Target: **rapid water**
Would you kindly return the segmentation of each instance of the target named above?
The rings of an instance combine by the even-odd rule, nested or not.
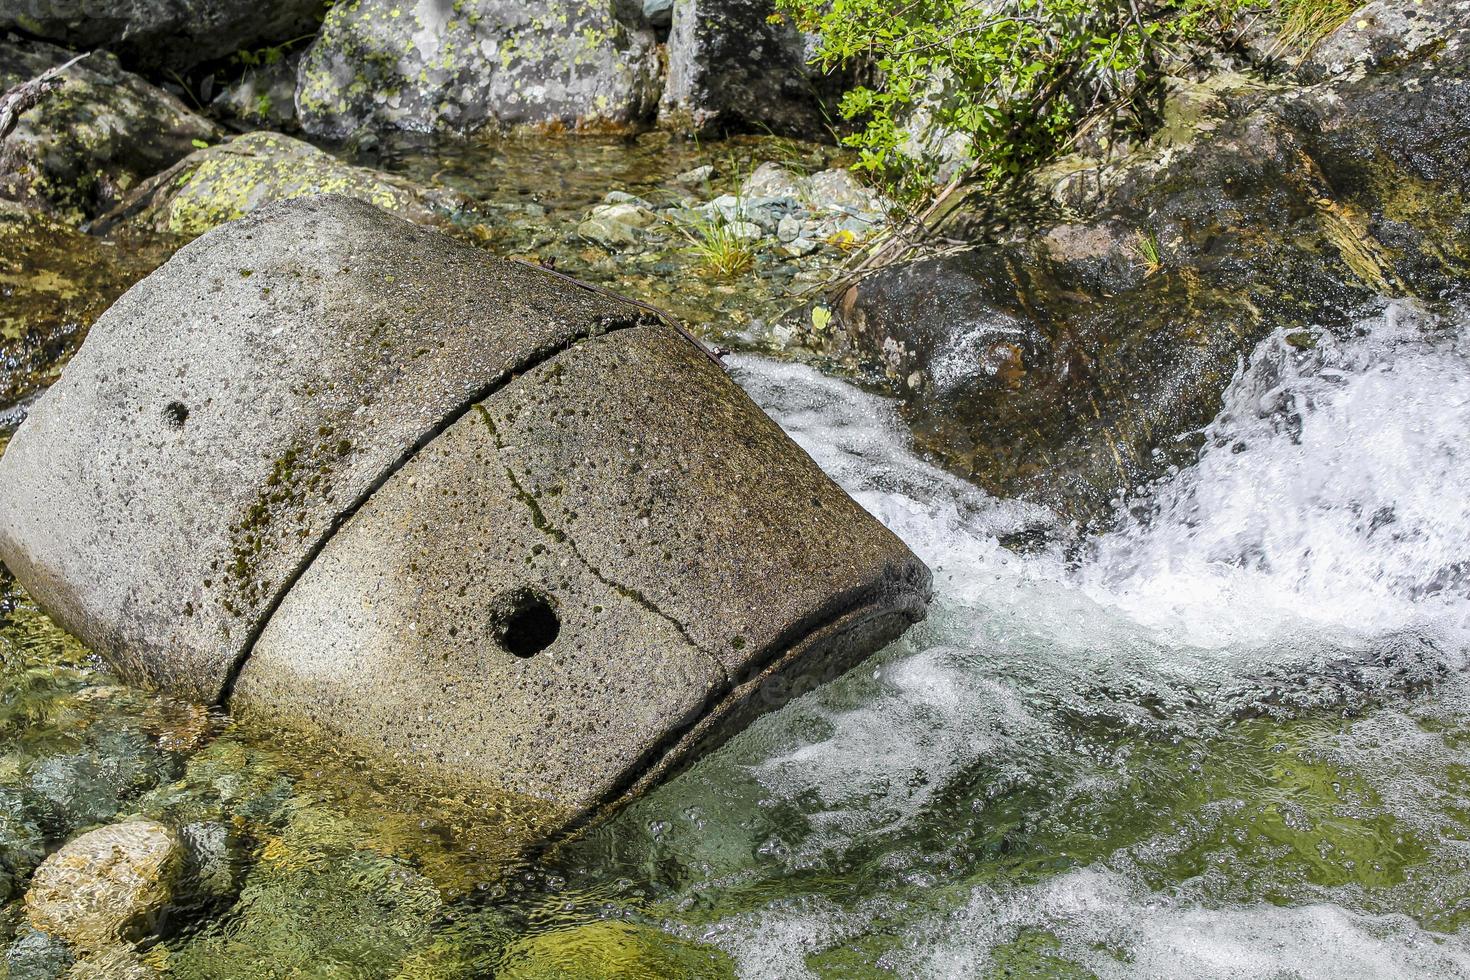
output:
[[[606,894],[609,869],[639,883],[641,918],[729,953],[742,977],[1051,975],[1245,977],[1470,976],[1470,793],[1470,688],[1463,673],[1470,616],[1470,370],[1464,322],[1439,322],[1397,303],[1339,337],[1324,332],[1304,351],[1282,334],[1266,339],[1235,377],[1196,466],[1173,474],[1133,502],[1116,530],[1092,541],[1023,552],[1002,545],[1050,522],[1039,509],[992,499],[910,453],[893,404],[806,368],[746,357],[733,362],[738,380],[830,473],[932,565],[937,593],[930,620],[860,670],[763,720],[689,774],[657,792],[565,858],[592,895]],[[646,828],[654,844],[628,847]]]
[[[1470,976],[1470,686],[1464,667],[1470,632],[1470,319],[1432,317],[1394,303],[1349,330],[1267,338],[1239,370],[1197,461],[1127,502],[1112,533],[1080,540],[1042,508],[992,498],[914,454],[894,403],[809,368],[745,355],[728,359],[736,379],[827,471],[931,564],[937,592],[929,619],[858,669],[774,713],[607,823],[506,878],[481,802],[423,801],[377,770],[350,763],[119,685],[12,589],[0,597],[0,891],[0,930],[19,947],[30,942],[15,902],[25,869],[78,830],[133,812],[160,817],[202,839],[234,840],[211,872],[221,891],[144,956],[149,966],[177,978],[263,976],[604,978],[939,978],[984,976],[1302,978]]]

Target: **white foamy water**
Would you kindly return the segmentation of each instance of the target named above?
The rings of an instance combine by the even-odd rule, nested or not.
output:
[[[746,977],[811,977],[810,957],[896,928],[904,938],[878,962],[901,976],[980,976],[995,968],[997,951],[1040,929],[1056,947],[1048,955],[1100,976],[1277,977],[1470,976],[1463,937],[1432,932],[1396,908],[1395,901],[1432,915],[1470,895],[1470,851],[1445,814],[1464,810],[1455,776],[1470,759],[1432,720],[1452,729],[1470,706],[1462,671],[1470,622],[1470,364],[1460,324],[1433,324],[1404,306],[1391,306],[1347,337],[1322,336],[1311,351],[1269,337],[1236,375],[1197,464],[1160,482],[1116,530],[1089,543],[1080,561],[1066,561],[1059,548],[1019,555],[999,541],[1052,521],[1043,509],[994,499],[914,455],[892,403],[802,367],[737,357],[734,375],[821,465],[934,568],[936,596],[930,619],[858,672],[759,722],[705,771],[736,765],[756,781],[765,808],[798,812],[800,828],[751,842],[757,852],[776,876],[858,864],[883,885],[841,900],[820,889],[729,915],[703,937],[724,946]],[[1270,905],[1231,879],[1230,864],[1158,891],[1159,867],[1241,808],[1276,807],[1290,833],[1340,812],[1285,800],[1204,799],[1176,826],[1060,874],[1011,887],[967,881],[966,835],[982,830],[1005,795],[1036,791],[1040,832],[1088,807],[1127,810],[1133,733],[1199,749],[1198,758],[1239,719],[1281,711],[1283,706],[1361,712],[1356,723],[1315,731],[1292,751],[1354,773],[1355,790],[1332,784],[1350,819],[1433,842],[1421,880],[1373,893],[1333,885],[1328,842],[1324,870],[1281,872],[1271,885],[1296,897]],[[705,882],[730,887],[711,848]],[[1161,777],[1209,780],[1211,764]],[[1269,859],[1249,874],[1273,875]]]

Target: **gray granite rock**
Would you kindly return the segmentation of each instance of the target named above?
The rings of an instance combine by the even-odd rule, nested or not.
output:
[[[302,64],[296,98],[301,128],[317,136],[344,137],[362,128],[470,132],[485,127],[548,124],[579,126],[629,123],[651,114],[659,96],[659,61],[651,34],[629,18],[613,0],[530,1],[468,0],[464,3],[401,3],[396,0],[356,0],[334,6]]]
[[[543,800],[565,819],[592,813],[678,768],[758,714],[839,674],[925,614],[930,573],[906,547],[832,483],[693,341],[647,309],[539,269],[500,261],[349,199],[327,197],[277,204],[201,237],[112,308],[0,458],[0,493],[17,504],[0,515],[0,557],[53,616],[109,658],[122,673],[274,723],[308,725],[436,781],[457,779]]]
[[[674,6],[672,26],[668,44],[668,75],[659,110],[661,124],[671,128],[699,133],[750,130],[810,136],[825,136],[820,82],[808,65],[808,44],[804,35],[790,24],[770,19],[775,10],[773,0],[680,0]]]
[[[291,39],[314,31],[324,0],[14,0],[0,7],[0,31],[16,30],[81,50],[104,47],[120,54],[127,64],[151,68],[180,69],[226,57],[237,51]]]
[[[268,714],[290,704],[311,723],[420,767],[436,778],[457,774],[580,810],[616,795],[650,770],[678,765],[696,741],[683,739],[701,718],[731,711],[733,692],[814,631],[847,616],[848,650],[823,642],[788,673],[833,677],[905,627],[922,606],[927,577],[916,560],[820,472],[698,349],[665,326],[621,330],[574,345],[516,379],[451,427],[404,467],[345,525],[282,604],[241,673],[232,701],[237,712]],[[774,704],[786,688],[767,687]]]
[[[579,336],[628,319],[631,309],[391,217],[367,203],[340,197],[317,197],[275,204],[199,238],[122,297],[97,323],[59,381],[42,397],[0,460],[0,486],[9,505],[0,512],[0,556],[54,617],[127,674],[206,702],[219,699],[234,668],[273,605],[337,522],[468,399]]]

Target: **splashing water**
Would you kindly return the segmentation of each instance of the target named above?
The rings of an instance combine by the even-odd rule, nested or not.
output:
[[[644,882],[640,910],[667,931],[724,948],[743,977],[988,975],[1299,977],[1470,975],[1470,807],[1470,687],[1462,675],[1470,616],[1470,452],[1470,365],[1461,324],[1442,323],[1393,304],[1346,336],[1269,337],[1236,375],[1196,465],[1167,477],[1135,502],[1118,527],[1069,558],[1060,545],[1022,554],[1001,544],[1051,523],[1042,509],[993,499],[911,454],[891,403],[805,368],[739,357],[735,376],[822,466],[932,565],[937,593],[930,620],[856,672],[771,716],[563,856],[575,882],[605,901],[608,868]]]
[[[307,768],[232,730],[205,740],[211,721],[118,686],[28,603],[0,598],[0,735],[0,889],[13,913],[26,870],[79,828],[130,810],[244,839],[220,860],[231,890],[147,955],[176,978],[287,974],[385,976],[866,978],[982,976],[1312,978],[1470,975],[1470,685],[1464,670],[1470,620],[1470,456],[1460,446],[1470,427],[1470,321],[1436,319],[1396,304],[1348,332],[1269,337],[1240,368],[1195,465],[1170,475],[1130,504],[1113,532],[1078,542],[1043,508],[993,498],[913,454],[894,403],[802,366],[733,357],[734,376],[835,479],[914,548],[936,573],[931,618],[853,672],[770,715],[612,820],[503,880],[466,857],[490,849],[476,801],[438,818],[369,767],[352,782],[301,745]],[[0,929],[33,944],[13,916]]]

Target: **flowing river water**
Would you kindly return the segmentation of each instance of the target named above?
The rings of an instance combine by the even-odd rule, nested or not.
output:
[[[598,828],[506,873],[484,801],[425,798],[378,769],[124,687],[7,585],[0,638],[0,888],[12,975],[48,976],[17,902],[25,871],[61,838],[126,813],[148,813],[180,826],[206,856],[203,894],[143,960],[174,977],[960,977],[977,976],[1318,978],[1470,975],[1470,683],[1464,670],[1470,622],[1470,317],[1434,317],[1393,302],[1306,348],[1273,335],[1241,366],[1197,460],[1129,502],[1113,531],[1077,540],[1038,507],[992,498],[914,454],[893,402],[814,367],[745,352],[727,360],[736,379],[839,482],[935,569],[936,598],[929,620],[849,674],[787,705]]]

